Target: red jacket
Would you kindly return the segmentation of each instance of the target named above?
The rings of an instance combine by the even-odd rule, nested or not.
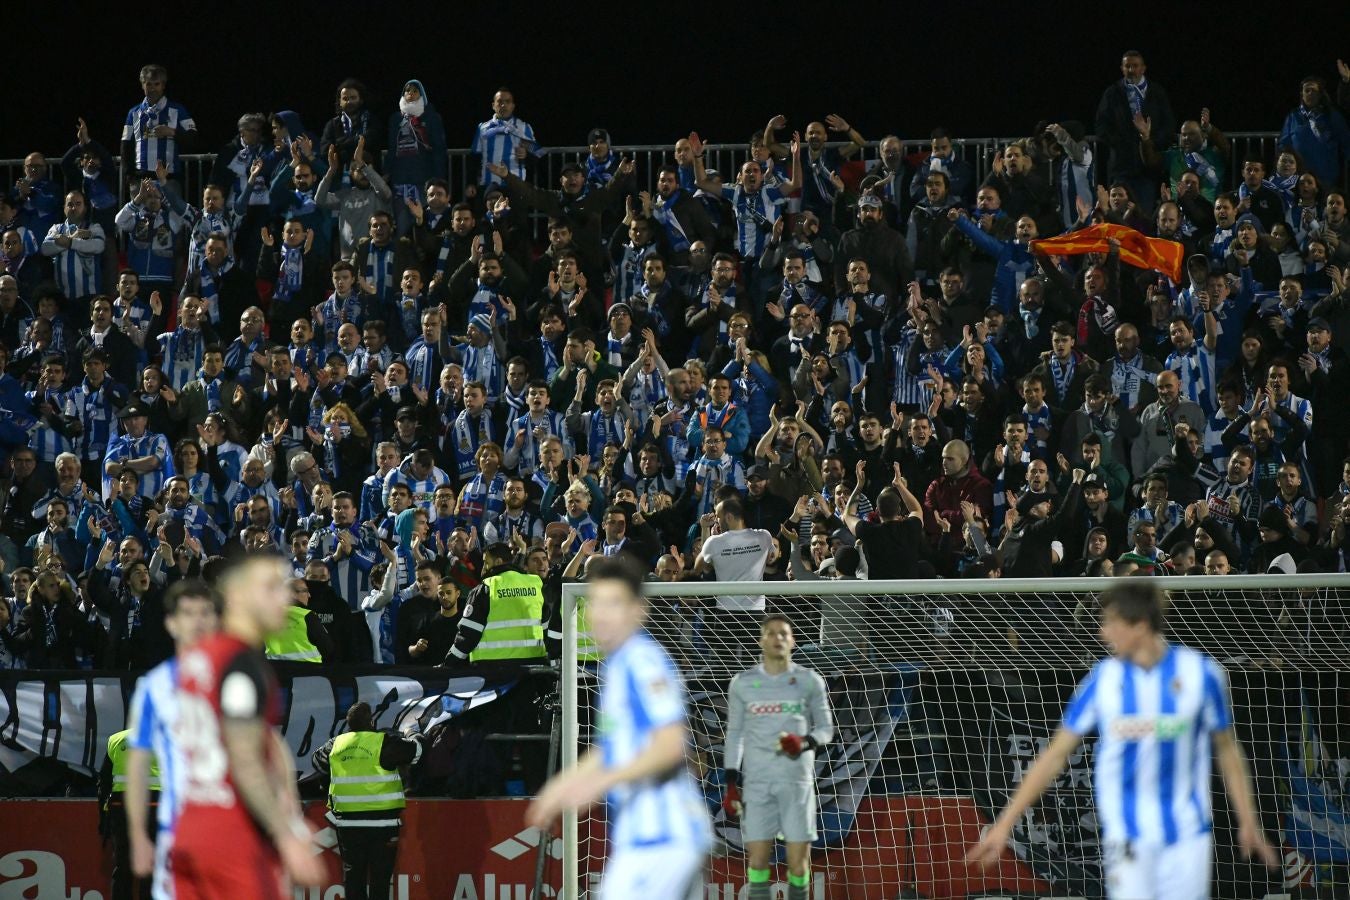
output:
[[[925,527],[931,538],[936,539],[940,534],[937,516],[944,517],[951,523],[953,531],[960,532],[963,521],[960,505],[962,500],[974,503],[980,510],[986,522],[993,522],[992,484],[981,475],[972,462],[965,475],[954,479],[944,475],[933,481],[925,492],[923,504],[926,510]]]

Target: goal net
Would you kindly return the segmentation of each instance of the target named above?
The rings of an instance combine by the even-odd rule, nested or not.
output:
[[[1104,579],[903,582],[837,581],[736,584],[649,584],[649,632],[668,649],[687,683],[691,736],[689,766],[702,787],[717,836],[703,896],[723,900],[744,896],[744,848],[738,825],[720,810],[726,693],[731,676],[758,663],[758,614],[722,611],[718,598],[765,595],[767,611],[790,617],[798,640],[794,660],[826,678],[835,722],[835,738],[816,758],[818,837],[812,849],[813,899],[1104,897],[1091,777],[1095,739],[1086,740],[1058,781],[1022,819],[1000,864],[986,872],[965,866],[962,857],[1005,802],[1056,728],[1075,685],[1106,650],[1098,635],[1096,598]],[[1217,774],[1212,787],[1215,856],[1212,895],[1219,898],[1320,897],[1350,881],[1350,666],[1344,605],[1350,596],[1350,576],[1170,577],[1169,638],[1214,656],[1229,672],[1238,739],[1249,756],[1263,827],[1285,863],[1277,872],[1243,859],[1236,848],[1236,825]],[[595,667],[576,663],[576,607],[585,585],[564,588],[563,766],[593,742],[598,680]],[[561,856],[544,882],[564,886],[560,896],[595,897],[606,856],[604,805],[565,821]],[[775,854],[773,897],[787,897],[782,846]]]

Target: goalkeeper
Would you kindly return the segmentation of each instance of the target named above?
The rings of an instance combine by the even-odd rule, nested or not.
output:
[[[770,868],[775,838],[782,836],[787,846],[788,900],[808,900],[810,845],[816,839],[815,751],[832,739],[833,727],[826,686],[820,675],[791,663],[791,654],[795,644],[791,622],[783,615],[766,616],[761,625],[762,664],[733,677],[729,688],[724,764],[728,786],[722,804],[728,816],[739,816],[748,857],[749,900],[767,900],[770,896]]]

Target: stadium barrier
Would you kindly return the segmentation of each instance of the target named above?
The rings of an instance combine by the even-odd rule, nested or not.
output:
[[[405,826],[391,886],[391,900],[517,900],[560,896],[552,887],[535,893],[538,830],[523,825],[525,802],[519,799],[441,800],[411,798],[403,815]],[[19,800],[0,803],[0,900],[106,900],[110,897],[111,847],[99,840],[97,803],[92,800]],[[316,832],[317,851],[325,863],[325,875],[319,887],[294,890],[294,900],[337,900],[344,895],[335,829],[325,820],[323,803],[306,803],[305,816]]]
[[[1229,132],[1228,173],[1236,185],[1245,155],[1254,150],[1273,167],[1279,134],[1272,131]],[[530,179],[537,186],[556,190],[562,166],[584,160],[590,151],[585,146],[545,147],[542,155],[532,161]],[[614,152],[628,155],[636,161],[640,190],[654,191],[659,167],[673,161],[672,143],[614,146]],[[991,172],[993,156],[1015,137],[975,137],[953,139],[952,143],[957,156],[972,165],[977,184]],[[466,148],[452,148],[447,151],[449,180],[455,202],[462,198],[466,187],[479,184],[479,172]],[[736,170],[748,157],[748,145],[736,143],[705,144],[705,166],[718,170],[730,184]],[[215,153],[183,154],[185,198],[194,203],[199,200],[202,187],[208,183],[215,158]],[[0,159],[0,184],[11,185],[23,174],[22,159]],[[902,139],[905,154],[926,153],[929,141],[925,138]],[[879,141],[868,141],[858,158],[866,164],[879,158]],[[50,166],[57,167],[64,151],[45,155]],[[1107,174],[1099,164],[1096,177],[1104,183]],[[127,185],[120,180],[122,201],[127,199]],[[108,146],[120,168],[115,146]],[[832,142],[828,146],[843,147],[843,142]],[[1097,139],[1089,137],[1094,146]]]
[[[738,826],[720,812],[722,744],[728,680],[756,663],[759,613],[723,613],[714,608],[718,597],[766,595],[768,611],[785,612],[796,626],[798,663],[821,672],[830,688],[836,738],[817,759],[818,827],[812,864],[816,898],[1103,897],[1091,773],[1095,741],[1089,738],[1070,760],[1068,769],[1014,831],[1013,846],[997,869],[984,874],[966,867],[962,856],[1009,796],[1054,731],[1074,685],[1106,651],[1098,636],[1095,598],[1108,579],[996,580],[906,582],[846,581],[650,584],[650,633],[670,650],[690,693],[691,766],[702,786],[717,835],[707,897],[732,897],[743,881],[743,852]],[[1343,636],[1327,630],[1339,605],[1350,599],[1350,576],[1169,577],[1171,639],[1211,654],[1228,668],[1238,737],[1249,756],[1264,829],[1284,858],[1284,871],[1270,873],[1236,855],[1236,828],[1219,782],[1213,784],[1216,853],[1213,897],[1233,900],[1317,893],[1350,882],[1350,657]],[[594,737],[596,673],[576,657],[577,609],[585,584],[564,585],[563,766],[569,768]],[[604,806],[564,820],[561,882],[586,898],[594,886],[607,856]]]

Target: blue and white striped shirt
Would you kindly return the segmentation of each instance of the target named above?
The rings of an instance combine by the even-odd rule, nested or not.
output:
[[[1276,405],[1291,411],[1308,429],[1312,429],[1314,409],[1311,401],[1300,397],[1290,392],[1282,400],[1276,401]],[[1274,414],[1271,418],[1276,442],[1282,444],[1286,441],[1292,428],[1283,418]],[[1306,442],[1299,450],[1297,456],[1301,458],[1306,455]],[[1307,483],[1306,472],[1304,481]]]
[[[127,401],[126,390],[106,376],[96,389],[87,377],[66,393],[66,403],[65,414],[79,420],[83,430],[73,443],[80,449],[76,451],[82,460],[103,460],[110,442],[120,431],[117,409]]]
[[[188,271],[198,271],[202,268],[207,240],[212,234],[221,234],[225,236],[227,244],[227,255],[232,257],[234,252],[233,240],[243,221],[243,217],[229,208],[216,212],[209,212],[187,204],[181,213],[185,227],[188,232]]]
[[[1098,818],[1102,841],[1136,841],[1148,846],[1170,846],[1211,831],[1210,790],[1211,735],[1233,726],[1226,672],[1216,661],[1187,647],[1169,646],[1163,658],[1149,670],[1113,657],[1099,662],[1079,686],[1065,713],[1063,727],[1080,736],[1097,730],[1094,782]]]
[[[562,443],[565,458],[570,458],[574,451],[572,438],[563,414],[547,408],[541,419],[535,420],[530,412],[521,416],[511,423],[508,430],[504,462],[508,467],[515,466],[522,477],[528,477],[534,473],[538,465],[540,440],[534,435],[534,428],[542,426],[549,435],[558,437]],[[525,431],[524,443],[517,445],[516,431]]]
[[[1164,368],[1175,372],[1180,380],[1181,396],[1201,406],[1208,416],[1217,405],[1215,386],[1216,376],[1216,361],[1213,353],[1199,341],[1195,341],[1185,352],[1172,351],[1164,363]]]
[[[702,492],[696,501],[695,513],[699,516],[711,512],[718,501],[716,495],[718,488],[725,484],[733,486],[743,495],[747,492],[747,485],[744,465],[736,458],[725,452],[717,459],[701,456],[693,462],[689,469],[694,479],[694,483],[691,487],[702,484]]]
[[[379,555],[376,545],[377,539],[373,528],[357,525],[345,529],[333,523],[311,535],[308,551],[310,560],[320,560],[334,554],[339,542],[338,535],[339,530],[349,530],[355,538],[351,553],[339,560],[327,563],[332,588],[348,605],[350,610],[359,611],[361,600],[370,590],[370,573]]]
[[[723,186],[721,195],[733,205],[737,227],[737,249],[743,259],[756,260],[763,254],[774,225],[787,201],[779,189],[766,186],[754,193],[748,193],[740,185]]]
[[[185,768],[180,749],[172,734],[179,710],[177,684],[178,660],[171,657],[147,672],[137,681],[128,710],[129,747],[152,752],[160,772],[160,791],[157,816],[159,830],[172,832],[181,808],[184,794]]]
[[[598,746],[606,769],[623,767],[644,751],[657,730],[686,722],[685,689],[677,671],[665,650],[643,631],[628,638],[622,646],[603,661],[601,673]],[[683,766],[680,771],[618,785],[607,796],[613,815],[610,836],[614,850],[659,846],[706,850],[711,842],[711,829],[701,793]]]
[[[162,97],[154,104],[143,101],[129,110],[124,125],[122,140],[134,143],[134,164],[138,172],[152,173],[156,170],[158,161],[163,160],[169,173],[175,175],[178,171],[178,154],[176,137],[159,138],[153,137],[153,130],[162,125],[172,126],[176,132],[196,131],[195,122],[184,106]]]
[[[930,380],[926,370],[921,370],[918,375],[910,374],[906,364],[908,354],[915,341],[921,340],[920,333],[908,323],[901,331],[898,341],[889,347],[892,376],[892,398],[897,404],[915,406],[925,410],[931,399],[931,394],[923,388],[923,383]]]
[[[29,444],[40,462],[53,462],[60,453],[73,451],[72,442],[62,434],[52,429],[44,419],[39,418],[30,435]],[[45,397],[39,397],[36,391],[27,392],[26,396],[33,405],[35,416],[37,406],[45,399],[56,413],[60,414],[66,411],[68,393],[48,388]]]
[[[206,342],[203,333],[199,330],[189,330],[181,327],[171,332],[165,332],[156,338],[162,349],[162,357],[161,368],[167,385],[177,392],[181,392],[186,385],[196,377],[201,365]]]
[[[63,222],[52,226],[41,247],[43,255],[53,257],[54,276],[58,287],[67,299],[77,299],[89,297],[100,292],[101,280],[101,259],[105,247],[106,235],[101,225],[93,222],[87,226],[77,223]],[[55,242],[58,237],[70,235],[86,227],[90,236],[82,239],[72,237],[70,246],[63,248]]]
[[[434,493],[439,486],[452,484],[448,474],[438,467],[433,467],[427,479],[416,479],[409,470],[411,461],[405,459],[400,467],[390,472],[384,482],[382,502],[387,509],[390,489],[396,484],[406,485],[411,493],[413,506],[422,506],[429,513],[433,512]]]
[[[1229,417],[1220,409],[1208,417],[1204,439],[1204,450],[1208,462],[1221,472],[1226,471],[1229,452],[1223,445],[1222,436],[1227,427],[1242,413],[1240,409],[1237,415]],[[1244,443],[1249,443],[1249,437],[1245,429],[1241,432],[1245,438]]]
[[[528,151],[537,156],[541,153],[531,125],[514,116],[504,120],[495,116],[478,125],[470,149],[471,153],[481,155],[480,183],[485,185],[500,184],[503,180],[486,169],[489,164],[498,164],[507,168],[509,172],[523,179],[526,175],[524,163],[515,157],[515,147],[524,142]]]
[[[104,462],[117,461],[155,456],[161,460],[161,467],[139,474],[137,494],[147,497],[156,497],[167,479],[175,474],[172,452],[167,437],[161,434],[148,432],[137,438],[125,433],[114,438],[108,445]],[[104,475],[104,497],[112,496],[112,479]]]

